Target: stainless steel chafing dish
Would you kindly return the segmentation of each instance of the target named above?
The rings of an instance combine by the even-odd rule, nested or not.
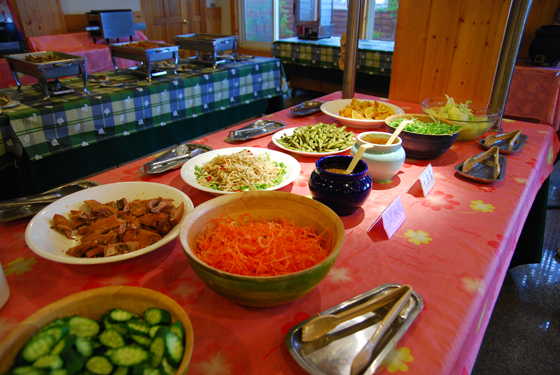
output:
[[[86,58],[79,56],[53,51],[43,51],[41,52],[34,52],[9,55],[5,57],[10,67],[12,75],[19,89],[22,88],[17,76],[17,72],[36,77],[39,83],[39,87],[45,96],[45,100],[49,99],[52,92],[49,89],[49,83],[48,79],[54,79],[58,85],[58,77],[63,77],[81,74],[83,82],[83,89],[87,94],[87,79]],[[35,62],[27,60],[28,56],[31,58],[44,58],[46,62]],[[47,61],[53,57],[57,58],[57,60]],[[74,90],[68,90],[64,92],[70,92]]]
[[[217,53],[225,51],[233,50],[234,59],[237,54],[238,36],[229,36],[213,34],[185,34],[183,35],[178,35],[174,37],[174,42],[178,44],[181,49],[196,51],[196,55],[192,59],[193,61],[211,65],[216,68],[218,64],[225,61],[224,59],[220,60]],[[206,56],[200,53],[202,52],[207,52]]]
[[[110,49],[115,70],[118,71],[116,60],[117,57],[141,62],[142,64],[148,80],[150,81],[153,75],[151,63],[174,59],[175,68],[178,64],[179,58],[178,51],[179,47],[174,45],[150,41],[143,41],[109,44]],[[143,43],[149,43],[157,46],[153,48],[149,48],[135,47],[138,45]],[[177,74],[176,68],[173,73]]]

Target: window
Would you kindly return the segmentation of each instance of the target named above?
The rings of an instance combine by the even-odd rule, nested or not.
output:
[[[296,0],[239,0],[240,30],[240,43],[243,47],[270,48],[270,44],[275,40],[297,36],[294,13],[294,7]],[[368,25],[366,25],[366,39],[393,41],[396,28],[396,16],[398,8],[398,0],[364,0],[364,7],[370,4],[374,6],[367,6],[368,16]],[[348,0],[333,0],[333,36],[339,36],[346,31],[348,11],[347,6]],[[324,2],[328,0],[316,0]]]

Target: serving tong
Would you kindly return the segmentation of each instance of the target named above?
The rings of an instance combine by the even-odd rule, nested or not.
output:
[[[302,327],[302,342],[307,342],[318,339],[331,331],[341,324],[355,318],[376,310],[392,302],[402,296],[404,291],[411,288],[408,286],[401,286],[394,289],[389,292],[368,301],[355,307],[353,307],[336,315],[332,314],[320,315],[312,319]]]
[[[412,292],[412,288],[408,285],[404,285],[397,289],[398,295],[398,299],[391,308],[379,324],[375,332],[356,356],[352,362],[351,371],[351,375],[357,375],[363,372],[370,365],[372,354],[388,329],[396,318],[409,302]],[[372,370],[375,372],[376,368]]]
[[[466,173],[473,168],[476,164],[481,162],[487,159],[494,158],[493,163],[493,171],[494,179],[498,179],[500,173],[499,150],[499,146],[492,146],[488,151],[479,154],[469,158],[463,163],[462,170],[463,173]]]
[[[76,192],[79,191],[101,185],[97,182],[88,180],[83,180],[67,184],[62,186],[45,192],[40,194],[18,198],[0,202],[0,222],[9,221],[34,215],[47,205],[61,198]]]
[[[521,130],[516,130],[511,132],[505,133],[498,135],[490,135],[485,138],[484,142],[486,146],[492,146],[505,141],[509,140],[509,144],[507,150],[512,150],[515,145],[515,143],[521,134]]]
[[[148,163],[145,163],[140,169],[145,173],[152,174],[161,173],[179,167],[188,160],[202,153],[213,150],[212,148],[206,145],[190,143],[182,143],[176,147],[163,153]]]

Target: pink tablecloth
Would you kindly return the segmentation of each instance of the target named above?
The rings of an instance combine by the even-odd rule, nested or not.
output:
[[[310,293],[291,303],[273,308],[250,308],[238,306],[219,296],[204,285],[189,266],[178,239],[153,252],[127,261],[105,265],[85,266],[64,265],[40,258],[25,246],[24,233],[28,221],[24,220],[0,225],[0,257],[12,294],[5,307],[0,310],[0,337],[37,309],[70,294],[106,285],[129,285],[150,288],[174,298],[188,313],[194,328],[194,350],[189,373],[198,375],[255,374],[279,375],[305,373],[292,358],[285,345],[285,334],[295,323],[385,283],[410,284],[423,298],[425,307],[383,365],[381,373],[440,374],[468,374],[471,370],[525,220],[537,192],[552,170],[559,143],[552,127],[506,120],[502,125],[507,132],[519,128],[529,139],[520,152],[508,156],[505,179],[490,186],[459,178],[453,167],[481,151],[476,142],[457,143],[441,157],[430,161],[407,160],[399,173],[389,183],[373,184],[373,192],[364,207],[352,215],[341,218],[347,233],[340,255],[328,276]],[[173,186],[187,193],[196,206],[214,197],[190,187],[182,179],[178,170],[159,175],[145,175],[139,169],[150,157],[96,176],[91,179],[106,184],[122,181],[151,181]],[[402,200],[407,219],[391,239],[376,230],[368,232],[369,227],[379,215],[397,196]],[[244,145],[278,150],[269,136],[240,143],[226,143],[228,129],[196,140],[215,149]],[[303,167],[299,178],[282,190],[306,196],[310,194],[307,182],[317,158],[293,155]],[[432,163],[437,184],[426,198],[406,193],[428,163]],[[323,113],[303,118],[293,118],[285,110],[269,116],[292,127],[322,122],[333,123],[333,119]],[[420,113],[419,104],[390,101],[410,113]],[[323,101],[340,98],[339,92],[324,96]]]
[[[110,71],[115,69],[111,56],[111,52],[104,39],[94,41],[90,32],[79,32],[66,34],[28,37],[28,42],[30,50],[35,52],[44,51],[54,51],[77,55],[87,58],[86,65],[88,73],[94,73]],[[118,68],[127,68],[136,65],[136,61],[126,59],[116,58]],[[148,40],[141,31],[137,31],[132,40]],[[120,42],[127,42],[126,38]]]
[[[524,119],[528,121],[551,125],[556,132],[560,127],[560,67],[550,68],[532,67],[519,64],[515,66],[504,112],[504,118]]]
[[[17,86],[16,82],[13,77],[11,70],[8,63],[5,58],[0,58],[0,88],[14,87]],[[22,85],[35,84],[37,83],[37,79],[33,77],[23,74],[18,74],[18,79]]]

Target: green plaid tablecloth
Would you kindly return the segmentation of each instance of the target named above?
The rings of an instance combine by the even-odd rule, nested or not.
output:
[[[74,92],[70,94],[51,96],[51,100],[44,101],[42,93],[32,86],[22,86],[21,91],[15,88],[3,89],[0,92],[22,103],[11,109],[5,109],[3,113],[9,117],[9,126],[0,126],[0,166],[10,163],[9,153],[21,155],[24,150],[30,160],[38,160],[54,154],[86,146],[116,137],[120,137],[151,128],[164,126],[171,122],[194,117],[263,99],[283,95],[284,76],[279,59],[257,57],[249,60],[222,64],[215,70],[210,67],[191,73],[169,74],[153,78],[149,83],[144,77],[112,72],[103,73],[124,84],[120,87],[102,87],[96,83],[88,82],[89,96],[84,92],[81,78],[76,77],[63,80],[63,85],[73,88]]]
[[[341,55],[340,46],[340,37],[333,37],[316,40],[304,40],[297,37],[293,37],[275,41],[272,46],[272,57],[279,58],[282,63],[289,64],[296,64],[304,66],[319,67],[327,69],[339,69],[338,62]],[[392,58],[394,47],[394,42],[367,40],[359,40],[358,44],[357,63],[356,71],[376,75],[391,75]]]

